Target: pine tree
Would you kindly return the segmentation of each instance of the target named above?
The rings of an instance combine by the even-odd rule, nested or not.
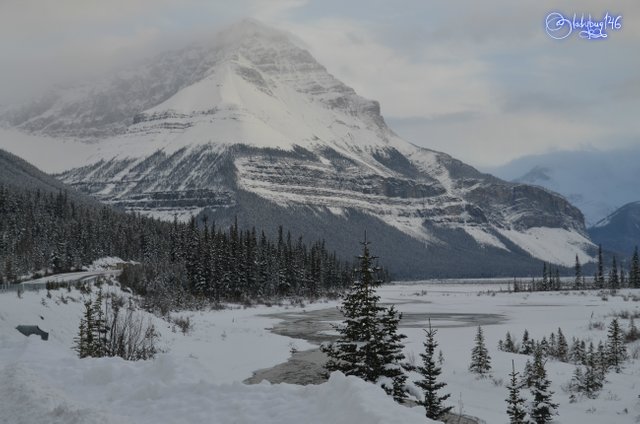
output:
[[[582,269],[580,261],[578,256],[576,253],[575,264],[575,274],[574,289],[579,291],[582,287]]]
[[[562,328],[558,328],[557,339],[556,356],[559,361],[567,362],[569,353],[569,349],[567,341],[561,329]]]
[[[603,246],[599,245],[598,250],[598,260],[596,276],[595,280],[597,289],[601,289],[604,288],[604,269],[602,251],[602,247]]]
[[[607,374],[612,367],[611,362],[609,356],[608,349],[602,341],[599,341],[597,348],[592,360],[597,374],[600,378],[600,380],[604,383]]]
[[[547,351],[548,356],[555,357],[556,357],[557,353],[557,342],[556,338],[555,333],[551,333],[549,339],[549,341]]]
[[[625,335],[625,342],[630,343],[640,339],[640,332],[636,326],[635,321],[633,316],[631,316],[629,320],[629,328]]]
[[[530,355],[533,351],[533,341],[530,339],[529,334],[527,329],[525,329],[523,335],[521,343],[521,353],[526,355]]]
[[[630,273],[629,280],[629,286],[635,288],[640,288],[640,259],[638,251],[638,247],[636,245],[634,252],[631,263]]]
[[[517,353],[517,349],[514,342],[510,332],[506,332],[505,339],[503,345],[503,350],[507,352],[513,353]]]
[[[550,288],[549,278],[549,274],[547,266],[547,265],[546,261],[543,265],[543,272],[541,288],[542,291],[548,291]]]
[[[576,401],[575,393],[584,393],[584,374],[581,366],[576,366],[573,373],[572,378],[569,384],[570,392],[571,392],[570,399],[571,404]]]
[[[402,340],[406,338],[405,334],[398,333],[399,322],[402,315],[398,313],[394,306],[384,310],[379,322],[382,330],[382,334],[380,338],[372,341],[377,346],[373,349],[378,352],[382,365],[380,372],[380,376],[391,380],[391,386],[385,383],[382,386],[388,394],[392,395],[397,402],[402,403],[407,399],[406,382],[407,377],[404,371],[404,363],[405,357],[403,353],[404,346]]]
[[[543,354],[539,349],[534,354],[534,360],[532,365],[533,371],[533,379],[531,389],[532,400],[529,414],[532,420],[536,424],[545,424],[551,422],[552,416],[557,415],[557,411],[558,404],[552,402],[553,392],[549,390],[550,384],[544,365]]]
[[[345,296],[340,310],[345,318],[342,325],[335,328],[341,336],[335,343],[321,346],[321,350],[330,357],[325,367],[329,372],[340,371],[347,375],[353,375],[374,383],[382,380],[392,379],[392,387],[384,387],[386,391],[400,401],[404,398],[404,382],[406,378],[401,371],[401,362],[403,358],[401,341],[404,336],[397,333],[400,317],[395,308],[385,309],[379,305],[380,298],[374,291],[382,282],[374,276],[380,270],[372,265],[374,258],[370,255],[366,236],[363,245],[363,254],[359,256],[360,264],[357,273],[359,277]]]
[[[107,335],[107,328],[105,315],[103,309],[103,293],[100,287],[91,308],[91,313],[93,325],[93,333],[92,335],[93,345],[91,349],[93,357],[103,357],[107,355],[106,349],[107,343],[106,339]]]
[[[88,352],[86,330],[87,324],[85,316],[83,316],[80,321],[78,331],[78,335],[74,339],[74,345],[73,349],[77,352],[79,358],[84,358],[88,356],[87,353]],[[85,315],[86,313],[87,306],[85,302]]]
[[[574,338],[573,341],[570,352],[570,357],[571,361],[575,364],[585,364],[585,355],[586,353],[582,345],[582,341],[578,339]]]
[[[94,337],[96,333],[94,323],[92,301],[88,300],[84,303],[85,310],[83,316],[80,321],[78,335],[75,339],[74,349],[80,358],[93,357],[95,356],[95,349],[96,345]]]
[[[426,335],[426,339],[423,343],[425,350],[421,355],[423,365],[416,368],[422,377],[422,379],[414,383],[422,389],[424,397],[419,403],[425,407],[426,415],[429,419],[437,420],[454,408],[451,406],[445,407],[442,402],[449,398],[450,394],[439,396],[438,391],[447,385],[443,382],[438,382],[438,378],[441,373],[441,368],[436,365],[435,356],[435,351],[438,345],[435,339],[437,330],[432,328],[430,320],[428,330],[424,330]]]
[[[508,405],[507,408],[507,414],[510,419],[510,424],[527,424],[526,418],[525,399],[519,394],[523,384],[520,382],[518,377],[519,373],[515,371],[514,361],[512,359],[512,373],[509,374],[510,378],[509,384],[507,387],[509,391],[509,395],[506,401]]]
[[[590,343],[588,351],[586,353],[585,368],[584,372],[580,372],[575,376],[576,380],[576,389],[577,389],[589,398],[596,398],[604,383],[605,373],[598,357],[599,356],[595,350],[593,343]],[[577,380],[580,376],[583,380]]]
[[[482,329],[479,325],[478,327],[475,339],[475,345],[472,351],[472,357],[469,369],[472,372],[480,376],[485,376],[491,371],[491,360],[486,347]]]
[[[532,387],[534,379],[534,373],[533,366],[530,360],[527,360],[525,364],[524,371],[522,377],[522,385],[528,387],[528,388]]]
[[[618,270],[617,262],[615,256],[613,256],[612,263],[612,267],[609,274],[608,285],[609,289],[614,293],[619,289],[620,285]]]
[[[614,318],[609,327],[607,341],[609,365],[613,367],[616,373],[621,373],[622,364],[627,357],[625,342],[624,338],[625,336],[619,325],[617,318]]]

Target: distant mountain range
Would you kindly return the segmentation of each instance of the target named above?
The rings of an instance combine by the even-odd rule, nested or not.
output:
[[[109,204],[165,219],[207,215],[219,225],[227,225],[237,218],[240,225],[265,228],[275,233],[281,224],[307,239],[325,238],[330,248],[347,257],[356,253],[366,230],[384,264],[397,277],[539,275],[542,261],[570,266],[578,254],[584,263],[593,258],[594,245],[589,241],[582,213],[562,197],[547,190],[518,182],[507,182],[481,172],[445,154],[413,145],[403,140],[387,127],[377,102],[362,98],[332,75],[286,34],[249,19],[222,31],[213,41],[164,54],[107,80],[53,93],[40,101],[5,113],[0,119],[5,127],[46,137],[43,141],[81,139],[83,144],[68,142],[62,148],[72,153],[94,147],[83,165],[57,175],[66,183]]]
[[[626,257],[630,257],[635,247],[640,245],[640,201],[626,204],[588,230],[593,241],[600,244],[607,249]]]
[[[560,151],[539,155],[524,156],[498,168],[485,168],[486,171],[506,180],[541,186],[561,194],[584,213],[587,227],[594,225],[627,203],[640,201],[640,139],[638,146],[606,151],[591,150],[577,151]]]

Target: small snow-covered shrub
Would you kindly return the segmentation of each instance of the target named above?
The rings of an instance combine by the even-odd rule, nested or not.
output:
[[[605,325],[604,322],[600,321],[590,321],[588,327],[589,330],[603,330],[605,329]]]
[[[189,317],[178,316],[178,317],[173,318],[172,321],[181,331],[184,335],[188,334],[192,329],[193,325]]]

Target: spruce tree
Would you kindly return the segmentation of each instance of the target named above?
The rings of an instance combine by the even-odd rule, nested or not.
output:
[[[100,287],[92,306],[92,311],[91,311],[93,326],[93,336],[92,334],[93,345],[91,349],[93,357],[103,357],[107,355],[106,349],[107,343],[106,339],[107,337],[107,327],[105,314],[103,308],[103,293]]]
[[[438,378],[441,373],[441,368],[436,365],[435,352],[438,345],[435,339],[437,330],[432,328],[430,320],[428,330],[424,330],[426,335],[426,339],[423,343],[425,350],[421,355],[422,361],[422,365],[417,368],[422,378],[414,383],[423,390],[423,399],[417,402],[425,407],[426,415],[429,419],[437,420],[454,408],[451,406],[444,407],[442,402],[450,398],[450,393],[440,396],[438,392],[447,384],[443,382],[438,382]]]
[[[522,385],[528,387],[528,388],[532,387],[534,379],[534,373],[533,366],[530,360],[527,360],[525,364],[524,371],[522,377]]]
[[[472,351],[472,356],[471,363],[469,367],[470,371],[480,376],[485,376],[491,371],[491,359],[488,353],[488,351],[485,345],[485,341],[482,329],[479,325],[478,327],[475,339],[475,345]]]
[[[526,329],[525,328],[523,335],[521,343],[521,349],[520,353],[527,355],[530,355],[533,351],[533,341],[530,339],[528,330]]]
[[[321,350],[330,357],[324,367],[330,372],[340,371],[347,375],[354,375],[371,382],[388,379],[392,380],[391,388],[383,382],[384,389],[396,399],[400,401],[405,398],[403,385],[406,378],[401,368],[404,357],[402,353],[403,347],[401,341],[404,336],[397,333],[400,316],[394,308],[385,309],[379,305],[380,298],[374,290],[382,283],[376,276],[379,268],[373,266],[374,257],[370,255],[367,241],[365,236],[362,255],[358,257],[360,262],[357,274],[359,278],[355,280],[351,289],[344,297],[340,310],[344,317],[342,325],[335,327],[340,335],[336,342],[322,346]]]
[[[614,368],[616,373],[621,373],[622,364],[627,357],[627,353],[625,343],[625,336],[619,325],[617,318],[614,318],[611,323],[608,330],[607,344],[609,365]]]
[[[509,395],[506,401],[508,405],[507,408],[507,414],[510,420],[510,424],[527,424],[526,418],[525,399],[521,396],[520,391],[522,387],[522,383],[520,382],[518,377],[519,373],[515,371],[514,361],[512,359],[512,373],[509,374],[510,378],[509,384],[507,387],[509,391]]]
[[[552,402],[553,392],[549,390],[550,384],[544,365],[543,354],[539,349],[534,354],[534,360],[532,365],[533,371],[533,381],[530,389],[532,397],[529,414],[532,420],[536,424],[545,424],[551,422],[553,416],[557,415],[557,411],[558,404]]]
[[[625,334],[625,341],[628,343],[634,342],[639,339],[640,339],[640,332],[636,326],[635,321],[633,316],[631,316],[629,320],[629,328],[627,332]]]
[[[602,247],[600,244],[598,247],[598,260],[596,276],[595,280],[597,289],[601,289],[604,288],[604,269],[602,251]]]
[[[618,270],[617,262],[615,256],[613,256],[612,263],[612,267],[609,274],[608,285],[609,289],[614,293],[619,289],[620,285]]]
[[[504,342],[503,343],[503,350],[507,352],[514,353],[516,353],[517,349],[514,342],[510,332],[507,331]]]
[[[569,353],[569,349],[567,341],[561,329],[562,328],[558,328],[557,339],[556,356],[559,361],[567,362]]]
[[[586,353],[585,367],[584,372],[580,371],[581,372],[576,371],[575,377],[575,388],[589,398],[595,398],[603,386],[605,373],[598,358],[599,356],[595,350],[593,343],[590,343],[588,351]]]
[[[585,355],[586,353],[582,344],[581,340],[573,338],[573,342],[570,351],[570,360],[575,364],[585,364]]]
[[[574,290],[578,290],[582,288],[582,269],[580,261],[578,256],[576,253],[575,264],[575,271]]]
[[[629,286],[633,288],[640,288],[640,259],[638,251],[638,247],[636,245],[634,252],[631,263],[630,273],[629,280]]]
[[[381,377],[392,380],[390,387],[387,383],[382,384],[383,389],[394,398],[397,402],[402,403],[407,399],[406,384],[407,377],[404,371],[405,367],[405,357],[403,353],[404,345],[401,341],[407,337],[404,334],[398,333],[399,323],[401,316],[393,305],[383,311],[380,321],[380,325],[382,332],[381,337],[372,341],[375,347],[373,350],[378,352],[382,366],[379,372]]]
[[[96,356],[95,353],[96,347],[95,334],[96,334],[94,322],[92,301],[88,300],[84,304],[85,309],[79,325],[78,335],[75,339],[74,349],[80,358],[92,357]]]
[[[549,274],[547,266],[547,265],[546,261],[543,265],[543,272],[541,288],[542,291],[547,291],[549,290],[551,285],[549,281]]]

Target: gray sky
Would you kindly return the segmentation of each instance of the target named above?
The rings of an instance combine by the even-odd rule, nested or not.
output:
[[[49,86],[99,74],[131,61],[205,37],[244,17],[252,17],[295,34],[327,69],[363,96],[380,101],[383,114],[392,129],[413,143],[449,153],[476,166],[496,165],[522,155],[565,149],[610,149],[640,144],[640,4],[637,0],[607,1],[583,0],[566,1],[526,0],[404,0],[395,2],[379,0],[238,0],[230,1],[180,0],[0,0],[0,105],[11,105],[44,91]],[[584,40],[574,35],[560,42],[546,36],[543,21],[550,11],[560,11],[568,15],[587,13],[599,18],[606,12],[624,17],[621,31],[610,31],[607,40]]]

